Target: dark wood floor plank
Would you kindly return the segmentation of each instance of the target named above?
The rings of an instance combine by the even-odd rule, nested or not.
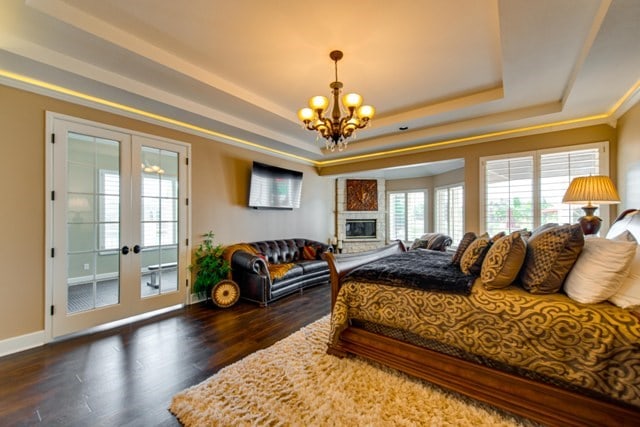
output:
[[[206,304],[198,304],[114,329],[77,337],[0,358],[0,425],[4,425],[127,426],[151,425],[174,426],[180,425],[167,409],[173,395],[185,388],[201,382],[222,368],[256,351],[267,347],[330,312],[330,286],[319,286],[277,301],[265,308],[243,301],[228,309],[219,309]]]

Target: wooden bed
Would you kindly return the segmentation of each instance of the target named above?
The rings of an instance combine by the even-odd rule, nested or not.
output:
[[[366,330],[351,323],[340,335],[337,343],[329,344],[328,353],[338,356],[357,355],[383,364],[513,413],[547,425],[568,426],[640,426],[640,407],[607,401],[485,366],[435,351],[400,340]],[[345,254],[341,255],[327,254],[331,275],[332,307],[335,306],[342,280],[348,273],[360,266],[381,258],[406,251],[402,243],[398,242],[378,250],[357,254]],[[614,226],[627,229],[640,241],[640,214],[631,220],[624,220],[622,214]]]

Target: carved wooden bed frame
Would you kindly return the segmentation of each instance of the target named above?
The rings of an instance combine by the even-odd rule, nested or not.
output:
[[[342,357],[351,354],[370,359],[446,388],[546,425],[569,426],[637,426],[640,422],[640,409],[603,401],[470,362],[405,342],[367,331],[352,325],[342,332],[338,344],[328,347],[328,353]],[[335,255],[330,253],[326,254],[331,274],[331,305],[335,304],[341,280],[347,273],[359,266],[377,259],[407,250],[400,241],[380,249],[356,254]],[[640,236],[640,213],[630,226],[635,236]]]

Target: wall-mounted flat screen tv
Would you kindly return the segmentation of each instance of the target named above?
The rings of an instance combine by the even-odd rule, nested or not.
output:
[[[255,208],[286,209],[292,209],[300,207],[302,188],[302,182],[303,172],[290,170],[253,161],[249,195],[249,207]]]

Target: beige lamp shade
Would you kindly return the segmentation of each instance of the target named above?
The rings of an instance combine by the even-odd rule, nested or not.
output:
[[[585,215],[578,220],[585,235],[595,234],[599,231],[602,220],[594,214],[597,208],[593,203],[598,205],[605,204],[613,204],[620,203],[620,199],[614,184],[608,176],[584,176],[573,179],[563,198],[563,203],[572,204],[581,204]]]
[[[563,198],[563,203],[572,204],[584,204],[589,206],[593,204],[615,204],[620,203],[620,198],[614,184],[608,176],[586,176],[573,179]]]

